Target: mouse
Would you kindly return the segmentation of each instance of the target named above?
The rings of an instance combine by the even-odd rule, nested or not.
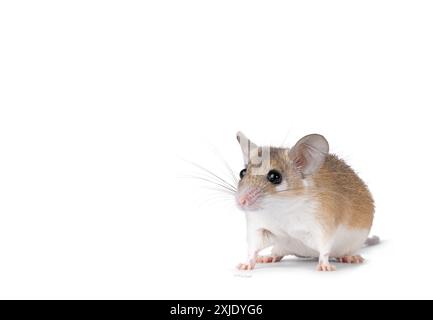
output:
[[[336,271],[335,263],[360,264],[365,261],[359,254],[360,249],[366,245],[375,245],[381,240],[377,237],[369,237],[373,222],[375,205],[372,195],[367,186],[349,165],[337,156],[329,152],[329,144],[326,138],[319,134],[311,134],[302,138],[291,148],[259,146],[254,143],[240,131],[236,136],[241,148],[244,165],[240,172],[235,198],[237,207],[245,213],[247,229],[247,244],[248,250],[247,259],[237,266],[239,270],[253,270],[257,264],[279,263],[287,256],[292,256],[318,259],[317,270],[325,272]],[[270,255],[261,256],[259,252],[272,247]]]

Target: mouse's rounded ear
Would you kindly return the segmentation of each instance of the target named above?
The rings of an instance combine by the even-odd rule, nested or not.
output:
[[[289,155],[293,162],[296,168],[305,176],[314,174],[320,169],[324,162],[329,151],[329,146],[328,142],[322,135],[316,134],[312,134],[307,136],[306,136],[297,142],[297,144],[290,150]]]
[[[247,165],[249,161],[250,157],[251,153],[252,155],[252,150],[256,150],[258,148],[257,145],[250,141],[242,132],[238,132],[236,136],[239,143],[240,144],[243,155],[244,160],[244,164]]]

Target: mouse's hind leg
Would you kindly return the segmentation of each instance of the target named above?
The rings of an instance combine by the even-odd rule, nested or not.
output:
[[[270,255],[264,256],[258,256],[256,260],[257,263],[261,264],[265,264],[276,263],[281,262],[284,257],[288,254],[285,249],[283,244],[277,243],[273,246],[273,247]]]
[[[260,264],[266,264],[282,262],[280,261],[285,257],[283,256],[277,256],[270,255],[266,256],[258,256],[256,260],[257,263]]]
[[[337,258],[337,261],[341,263],[352,264],[360,264],[364,262],[364,258],[359,255],[348,255],[341,257]]]

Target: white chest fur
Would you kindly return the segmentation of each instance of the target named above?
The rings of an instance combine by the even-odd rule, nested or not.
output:
[[[322,234],[321,228],[316,219],[317,203],[310,198],[298,197],[294,199],[285,199],[274,197],[275,198],[264,199],[261,204],[263,209],[246,213],[247,223],[249,232],[253,232],[259,230],[268,230],[273,236],[273,244],[277,245],[289,254],[290,253],[299,255],[310,256],[317,251],[319,240]]]

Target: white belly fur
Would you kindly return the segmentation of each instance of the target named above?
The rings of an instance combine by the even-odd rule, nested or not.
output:
[[[273,254],[280,255],[294,255],[308,257],[318,257],[323,236],[322,228],[316,219],[317,203],[311,201],[311,198],[299,198],[292,200],[281,200],[273,198],[262,205],[266,209],[250,212],[246,212],[247,224],[249,232],[256,230],[268,230],[272,235]],[[345,226],[341,225],[333,236],[333,240],[330,255],[332,257],[340,257],[346,255],[353,255],[362,247],[369,234],[369,230],[352,229]]]

